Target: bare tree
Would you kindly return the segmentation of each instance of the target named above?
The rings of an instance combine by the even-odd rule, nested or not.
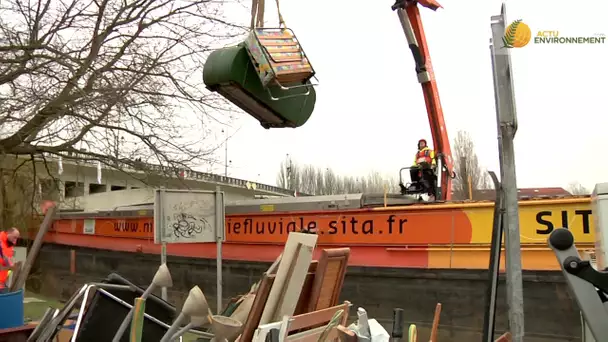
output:
[[[357,193],[384,192],[385,186],[387,186],[389,191],[397,191],[397,182],[394,177],[384,177],[378,172],[372,172],[366,177],[339,176],[330,168],[319,168],[312,165],[303,165],[291,162],[288,168],[283,161],[277,176],[277,186],[287,188],[311,195],[327,195]]]
[[[281,162],[279,173],[278,171],[276,182],[277,186],[287,189],[303,192],[301,189],[301,177],[302,167],[290,160],[287,162]]]
[[[337,176],[333,170],[329,168],[325,168],[324,179],[324,186],[326,187],[327,193],[328,194],[337,194],[343,192],[343,185],[340,178],[338,177]]]
[[[316,168],[315,181],[315,187],[316,191],[315,193],[322,195],[327,195],[331,194],[331,192],[330,188],[326,186],[325,181],[325,171],[319,168],[317,170]]]
[[[581,184],[578,182],[571,182],[568,187],[567,190],[573,195],[589,195],[591,192]]]
[[[148,163],[184,168],[212,161],[211,154],[214,148],[203,144],[211,122],[221,119],[225,101],[203,90],[201,71],[207,54],[225,38],[230,38],[243,32],[240,28],[230,25],[222,18],[221,3],[209,0],[102,0],[98,1],[3,0],[0,6],[0,156],[45,154],[71,159],[94,160],[115,168],[125,165],[138,170]]]
[[[317,189],[316,176],[316,168],[311,165],[304,165],[301,167],[300,182],[300,189],[294,189],[310,194],[317,194],[320,189]]]
[[[470,192],[476,198],[476,190],[488,189],[492,187],[490,178],[486,171],[479,165],[479,161],[476,153],[474,144],[468,132],[463,131],[459,131],[454,142],[454,156],[456,177],[453,182],[454,199],[468,199]]]

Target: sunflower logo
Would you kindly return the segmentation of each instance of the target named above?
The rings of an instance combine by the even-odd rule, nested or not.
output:
[[[521,19],[513,21],[506,29],[503,39],[504,47],[509,48],[520,48],[526,46],[530,42],[531,38],[531,29]]]

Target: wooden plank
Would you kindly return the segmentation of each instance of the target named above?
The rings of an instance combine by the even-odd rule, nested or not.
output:
[[[12,269],[11,282],[9,288],[9,292],[15,292],[21,289],[17,287],[17,281],[16,281],[19,277],[19,276],[23,269],[22,266],[22,262],[18,261],[10,268]]]
[[[287,337],[285,340],[291,342],[318,342],[326,327],[322,326],[300,332]],[[332,336],[328,336],[328,338],[324,341],[333,341]],[[336,337],[334,334],[334,338]]]
[[[290,46],[282,47],[278,46],[275,46],[271,47],[267,47],[267,50],[271,55],[277,53],[293,53],[298,55],[302,54],[300,49],[298,47],[294,46]],[[272,57],[275,58],[277,57]]]
[[[289,235],[277,270],[276,277],[273,283],[266,303],[260,319],[260,324],[268,323],[272,321],[278,311],[277,306],[280,300],[280,296],[287,284],[287,278],[292,262],[297,258],[295,254],[298,244],[309,247],[314,248],[316,244],[318,237],[316,234],[309,234],[292,232]],[[300,285],[300,291],[303,284],[306,272],[312,259],[312,255],[311,255],[303,272],[301,270],[297,270],[303,274]],[[295,300],[296,302],[299,297],[299,291]],[[293,315],[293,310],[289,315]],[[292,309],[295,309],[296,303]],[[294,295],[292,293],[288,295]]]
[[[0,329],[0,342],[26,342],[28,338],[35,328],[37,326],[33,324],[28,324],[23,326],[14,328]]]
[[[265,273],[262,277],[260,284],[257,289],[255,298],[244,326],[244,328],[239,341],[251,341],[253,337],[254,333],[258,326],[272,286],[275,280],[275,275],[270,275]]]
[[[357,342],[358,340],[357,335],[352,331],[348,329],[344,326],[343,325],[339,325],[334,329],[336,329],[338,336],[339,341],[342,342]]]
[[[24,287],[26,280],[37,257],[43,242],[44,237],[51,226],[58,206],[54,205],[47,209],[44,219],[40,226],[35,239],[29,251],[25,262],[18,276],[14,282],[14,288],[19,289]]]
[[[288,46],[292,47],[293,46],[298,47],[299,50],[301,48],[300,47],[298,43],[294,41],[282,40],[272,40],[268,39],[270,40],[261,41],[262,45],[267,48],[271,47],[282,46]]]
[[[437,303],[434,315],[434,317],[431,330],[430,341],[428,342],[437,342],[438,327],[439,325],[440,315],[442,307],[441,303]]]
[[[343,310],[341,324],[344,325],[348,316],[349,309],[351,304],[347,300],[343,304],[320,310],[315,311],[300,315],[294,316],[292,321],[289,327],[289,332],[307,328],[321,324],[327,324],[332,318],[337,311]]]
[[[333,249],[324,249],[320,258],[316,273],[308,311],[315,311],[333,306],[338,304],[340,293],[342,288],[350,254],[350,248],[337,248]]]
[[[284,316],[292,316],[294,313],[298,303],[313,255],[314,247],[299,244],[298,252],[297,252],[295,260],[292,262],[285,285],[282,290],[275,310],[271,317],[272,322],[279,320]]]
[[[276,274],[276,271],[280,262],[282,258],[282,254],[280,254],[271,265],[266,272],[268,274]]]
[[[294,39],[294,36],[288,31],[284,31],[280,32],[256,32],[257,36],[260,40],[265,39]]]
[[[512,339],[511,334],[510,332],[506,332],[506,333],[502,335],[497,339],[496,338],[495,342],[511,342]]]

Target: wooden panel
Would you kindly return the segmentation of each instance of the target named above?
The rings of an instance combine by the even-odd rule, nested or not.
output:
[[[239,341],[250,341],[253,337],[255,331],[259,325],[260,319],[271,288],[277,274],[272,274],[264,273],[256,292],[253,304],[246,321],[245,322],[243,331]],[[300,310],[305,312],[309,302],[310,294],[312,291],[312,285],[314,281],[314,276],[319,262],[315,260],[310,263],[306,281],[298,306],[304,306]],[[308,292],[306,289],[308,286]]]
[[[294,315],[304,314],[304,313],[308,312],[308,309],[312,292],[315,275],[315,273],[309,271],[306,276],[298,302],[298,303],[294,312]]]
[[[298,259],[296,253],[299,244],[311,248],[315,247],[318,237],[316,234],[294,233],[289,234],[276,274],[276,277],[271,289],[259,323],[263,324],[271,322],[278,310],[282,295],[289,281],[289,275],[292,263]],[[306,263],[306,268],[303,273],[301,281],[299,285],[301,289],[308,268],[312,259],[312,254]],[[295,301],[299,299],[300,294],[298,291]],[[289,315],[293,315],[292,311]],[[301,270],[296,271],[301,273]],[[296,302],[293,309],[295,309]]]
[[[350,248],[338,248],[334,249],[324,249],[318,264],[313,286],[310,303],[307,311],[315,311],[333,306],[338,303],[348,263],[350,252]]]
[[[256,292],[256,295],[252,307],[245,323],[243,331],[239,341],[251,341],[254,333],[258,326],[272,286],[276,276],[274,275],[269,275],[265,273]]]
[[[287,279],[279,297],[279,300],[274,311],[270,319],[273,321],[278,321],[286,315],[291,316],[293,315],[298,304],[303,288],[313,255],[314,247],[300,244],[295,260],[293,261],[288,274]],[[264,314],[261,318],[264,319]]]

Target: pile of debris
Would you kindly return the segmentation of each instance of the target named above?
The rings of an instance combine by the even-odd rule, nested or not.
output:
[[[357,321],[349,326],[348,321],[351,303],[347,301],[339,303],[340,294],[344,280],[350,254],[350,248],[322,249],[319,260],[312,260],[318,236],[314,234],[290,233],[283,252],[248,293],[231,300],[219,314],[213,315],[202,290],[197,286],[191,289],[179,314],[173,306],[152,294],[157,289],[172,286],[172,279],[166,263],[160,266],[148,288],[143,289],[114,273],[101,282],[85,284],[72,297],[61,310],[49,308],[28,337],[27,341],[104,341],[120,342],[182,341],[183,336],[188,333],[200,336],[198,341],[230,342],[333,341],[400,341],[404,336],[403,309],[395,309],[393,327],[391,335],[374,319],[369,319],[363,307],[356,310]],[[437,303],[430,340],[436,342],[441,305]],[[407,340],[413,342],[417,340],[416,325],[410,325]],[[498,340],[502,342],[510,341],[509,335]],[[77,314],[71,314],[77,308]]]

